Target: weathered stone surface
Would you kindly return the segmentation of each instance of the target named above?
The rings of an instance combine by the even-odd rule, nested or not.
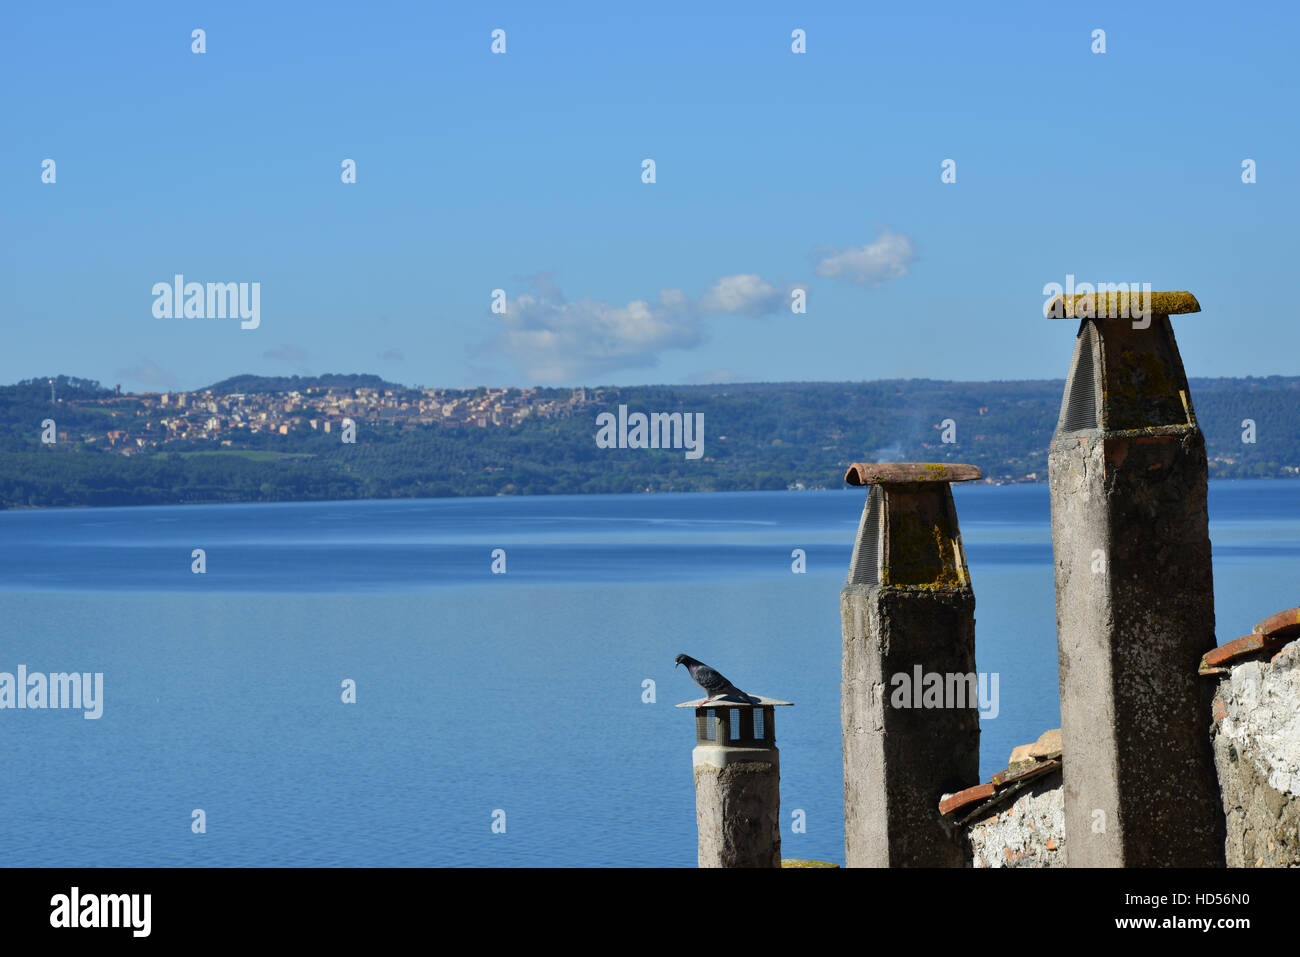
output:
[[[1168,316],[1156,315],[1147,330],[1134,330],[1129,323],[1089,322],[1082,327],[1098,346],[1087,367],[1098,369],[1098,427],[1067,430],[1065,412],[1049,453],[1061,697],[1065,816],[1071,866],[1222,866],[1223,825],[1211,748],[1205,730],[1210,723],[1210,685],[1195,673],[1203,655],[1215,646],[1211,557],[1206,506],[1207,470],[1204,439],[1197,427]],[[1077,383],[1078,359],[1069,380]]]
[[[1222,812],[1226,820],[1225,857],[1229,867],[1300,867],[1300,639],[1288,644],[1272,661],[1241,661],[1226,670],[1213,699],[1213,723],[1208,729],[1222,795]],[[1011,803],[988,803],[999,789],[985,784],[949,798],[955,819],[965,818],[965,838],[974,867],[1056,867],[1066,865],[1064,822],[1064,790],[1060,770],[1036,780]]]
[[[1292,641],[1271,661],[1242,661],[1230,667],[1228,674],[1217,681],[1211,737],[1227,826],[1225,852],[1229,867],[1300,867],[1300,641]]]
[[[1189,387],[1173,335],[1172,322],[1168,316],[1158,314],[1147,329],[1133,329],[1130,323],[1091,323],[1098,335],[1100,368],[1104,371],[1101,383],[1100,425],[1114,435],[1107,450],[1107,464],[1122,465],[1124,456],[1130,448],[1147,443],[1162,444],[1166,435],[1178,435],[1195,424]],[[1154,472],[1164,467],[1159,460],[1147,458],[1145,465]]]
[[[698,863],[700,867],[780,867],[779,758],[776,749],[756,753],[765,760],[747,760],[724,763],[701,759],[700,751],[726,751],[722,748],[696,748],[694,771],[697,803]]]
[[[966,829],[965,836],[972,867],[1062,867],[1066,865],[1063,791],[1061,784],[1061,773],[1059,769],[1030,784],[1014,802],[997,808],[987,816],[970,823]]]
[[[978,783],[978,701],[971,700],[962,708],[894,708],[892,676],[913,673],[917,664],[927,673],[975,675],[974,594],[969,588],[907,588],[849,584],[841,592],[843,648],[842,689],[846,859],[848,866],[964,866],[967,854],[955,826],[941,817],[936,808],[943,794],[955,793]]]
[[[889,586],[951,589],[969,587],[969,574],[957,524],[950,486],[945,483],[940,485],[911,484],[891,487],[885,492],[887,531],[883,537],[880,582]]]

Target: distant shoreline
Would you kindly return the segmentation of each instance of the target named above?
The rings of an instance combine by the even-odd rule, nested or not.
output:
[[[84,509],[136,508],[183,508],[191,506],[237,505],[332,504],[351,502],[378,502],[472,500],[510,498],[515,499],[561,497],[610,497],[622,495],[697,495],[771,493],[801,494],[811,492],[861,492],[848,485],[838,489],[824,487],[810,488],[701,490],[573,493],[499,493],[495,495],[402,496],[319,499],[284,499],[267,501],[249,500],[211,500],[184,502],[107,505],[74,504],[66,505],[0,505],[0,513]],[[1300,476],[1265,476],[1261,477],[1239,477],[1209,478],[1211,485],[1223,482],[1300,482]],[[966,483],[964,487],[1046,486],[1047,481],[1008,481],[982,480]]]
[[[561,389],[404,391],[360,377],[284,381],[241,377],[205,393],[124,394],[95,382],[63,377],[0,387],[0,503],[13,507],[106,506],[680,492],[837,488],[852,461],[928,462],[975,465],[991,483],[1040,483],[1048,477],[1048,452],[1060,418],[1062,386],[1057,380],[1007,382],[891,381]],[[1212,478],[1300,477],[1300,381],[1299,377],[1193,382],[1196,416]]]

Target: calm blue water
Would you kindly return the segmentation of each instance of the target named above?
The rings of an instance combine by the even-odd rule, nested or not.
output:
[[[843,862],[839,596],[864,495],[845,492],[514,498],[0,512],[0,671],[104,671],[105,713],[95,722],[74,711],[0,711],[0,820],[8,865],[695,865],[692,713],[671,706],[698,693],[672,658],[681,651],[716,665],[744,689],[796,702],[778,714],[785,855]],[[1048,496],[1046,486],[958,486],[955,493],[977,598],[977,667],[1000,675],[1000,713],[983,724],[981,766],[985,777],[1004,766],[1010,749],[1059,724]],[[1235,638],[1271,612],[1300,603],[1300,481],[1214,483],[1209,493],[1219,637]],[[791,574],[793,548],[807,551],[807,575]],[[189,571],[194,548],[206,549],[207,575]],[[788,831],[793,809],[806,812],[807,834]],[[206,811],[207,834],[190,832],[194,808]],[[342,680],[356,681],[357,703],[340,702]],[[506,574],[490,572],[495,548],[506,550]],[[658,683],[655,704],[640,700],[646,678]],[[493,810],[505,810],[506,833],[492,833]]]

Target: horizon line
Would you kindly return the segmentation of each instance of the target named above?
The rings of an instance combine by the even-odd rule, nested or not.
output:
[[[375,378],[386,386],[411,391],[437,389],[464,391],[500,389],[522,391],[534,389],[569,390],[616,390],[654,388],[699,389],[725,387],[819,385],[861,385],[929,382],[953,385],[1012,384],[1047,384],[1064,383],[1066,377],[998,379],[937,379],[925,377],[888,378],[853,380],[761,380],[684,383],[661,382],[623,385],[601,384],[559,385],[481,385],[471,386],[428,385],[411,385],[390,380],[376,373],[348,373],[327,372],[313,375],[290,375],[239,373],[202,387],[188,389],[179,387],[154,390],[123,391],[122,395],[155,395],[209,391],[231,379],[243,378],[316,380],[338,376]],[[1221,380],[1244,381],[1277,379],[1286,380],[1300,380],[1300,375],[1271,374],[1260,376],[1252,375],[1188,376],[1188,382]],[[63,379],[97,384],[102,388],[112,390],[114,386],[106,385],[99,379],[61,374],[57,376],[36,376],[10,383],[0,384],[0,388],[15,388],[25,383]],[[337,388],[333,386],[307,385],[308,388]]]

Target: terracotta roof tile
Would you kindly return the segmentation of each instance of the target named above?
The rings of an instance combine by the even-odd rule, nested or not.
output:
[[[1273,651],[1295,639],[1300,638],[1300,608],[1291,608],[1273,615],[1258,623],[1250,634],[1222,644],[1203,655],[1198,672],[1203,675],[1226,673],[1229,665],[1256,654]]]
[[[965,482],[982,478],[982,472],[977,466],[966,464],[932,463],[851,463],[845,475],[845,483],[855,486],[925,482]]]
[[[1275,638],[1287,638],[1300,637],[1300,607],[1285,610],[1273,615],[1257,624],[1253,629],[1254,634],[1263,635]]]
[[[1008,768],[994,775],[991,782],[994,786],[999,788],[1012,783],[1032,779],[1060,767],[1062,763],[1060,759],[1055,759],[1036,762],[1031,766],[1020,769]]]
[[[946,815],[986,800],[994,795],[996,789],[994,783],[983,783],[945,797],[939,803],[940,814]]]
[[[1062,756],[1062,747],[1061,728],[1045,731],[1034,744],[1030,746],[1028,753],[1030,757],[1042,760],[1048,760]]]
[[[1052,729],[1045,732],[1034,743],[1018,746],[1012,751],[1007,767],[994,775],[990,781],[942,798],[939,805],[940,813],[945,816],[964,811],[958,823],[963,824],[983,814],[986,809],[999,805],[1007,798],[1020,792],[1033,780],[1062,768],[1061,729]]]
[[[1257,653],[1270,650],[1283,641],[1263,634],[1251,634],[1233,640],[1218,646],[1204,655],[1198,670],[1200,674],[1211,674],[1224,672],[1226,666]]]
[[[1013,766],[1027,761],[1032,762],[1034,759],[1029,752],[1032,747],[1034,747],[1034,743],[1023,744],[1014,748],[1008,760],[1008,766]]]
[[[1014,769],[1018,765],[1032,764],[1039,761],[1060,757],[1062,750],[1060,729],[1052,729],[1043,733],[1036,741],[1018,746],[1014,748],[1008,760],[1008,769]]]

